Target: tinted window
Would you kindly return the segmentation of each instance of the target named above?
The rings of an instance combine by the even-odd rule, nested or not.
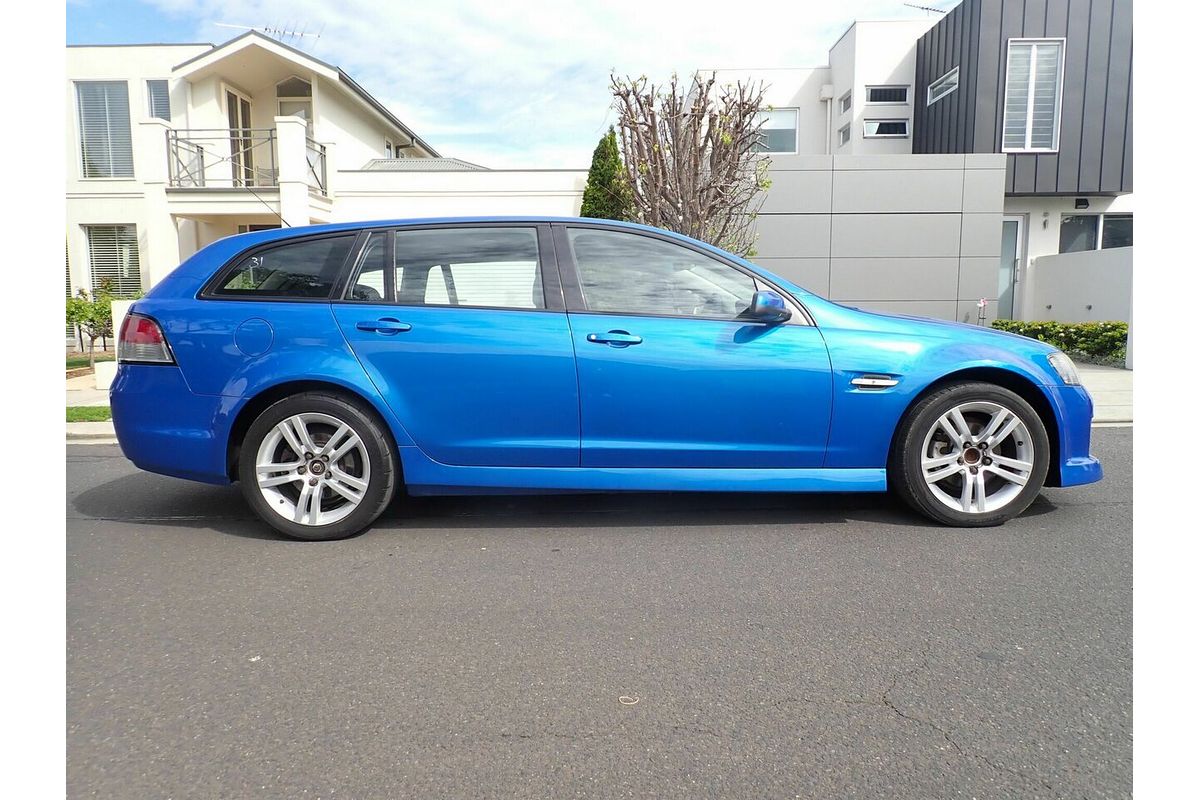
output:
[[[1096,215],[1062,215],[1060,226],[1060,253],[1087,251],[1096,249],[1098,222],[1100,218]]]
[[[1126,247],[1133,245],[1133,220],[1131,214],[1105,214],[1103,220],[1102,248]]]
[[[579,274],[586,308],[591,311],[656,315],[736,318],[749,308],[756,286],[752,277],[725,264],[688,248],[641,235],[586,229],[570,229],[569,238]]]
[[[546,308],[538,264],[537,231],[533,228],[486,227],[401,231],[395,232],[395,284],[397,302],[407,305],[440,305],[492,307],[522,309]]]
[[[297,298],[326,298],[331,294],[332,287],[353,243],[354,234],[293,242],[257,252],[244,258],[214,293],[218,295]]]
[[[355,280],[346,296],[347,299],[371,302],[380,302],[387,299],[385,276],[387,265],[387,239],[388,233],[384,232],[371,235],[359,259]]]

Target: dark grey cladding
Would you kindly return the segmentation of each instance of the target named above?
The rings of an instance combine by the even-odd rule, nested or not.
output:
[[[1132,192],[1131,64],[1132,60],[1132,0],[964,0],[921,38],[917,45],[913,152],[918,153],[1001,153],[1008,40],[1014,38],[1066,38],[1058,153],[1008,154],[1006,193],[1014,195],[1118,194]],[[957,66],[959,70],[959,89],[927,107],[927,86]]]

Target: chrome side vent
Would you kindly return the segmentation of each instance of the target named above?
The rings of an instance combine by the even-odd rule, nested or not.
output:
[[[852,379],[851,384],[856,387],[866,389],[884,389],[896,386],[899,383],[898,379],[888,375],[880,374],[866,374]]]

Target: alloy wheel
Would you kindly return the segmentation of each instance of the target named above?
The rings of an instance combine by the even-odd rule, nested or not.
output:
[[[999,403],[987,401],[972,401],[956,405],[938,417],[925,436],[921,451],[921,473],[933,496],[951,510],[969,514],[983,514],[997,511],[1010,503],[1019,495],[1034,473],[1035,460],[1041,457],[1035,450],[1029,429],[1016,413]]]
[[[335,523],[347,517],[362,503],[371,481],[371,463],[362,438],[348,423],[326,413],[301,413],[286,418],[275,425],[263,439],[256,455],[255,472],[258,487],[270,508],[284,519],[306,526],[322,526]]]

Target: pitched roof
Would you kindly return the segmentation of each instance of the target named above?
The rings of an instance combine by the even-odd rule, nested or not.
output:
[[[340,68],[320,60],[296,48],[252,30],[178,64],[172,69],[185,75],[217,61],[249,45],[255,45],[300,64],[342,85],[392,125],[400,130],[422,148],[438,158],[438,152],[402,122],[389,110]]]

